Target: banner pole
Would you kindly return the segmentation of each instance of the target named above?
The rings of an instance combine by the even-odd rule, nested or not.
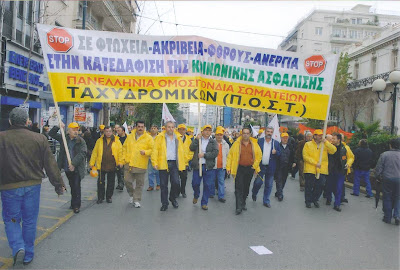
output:
[[[65,150],[68,163],[71,167],[71,164],[72,166],[71,159],[68,147],[66,140],[66,138],[65,134],[64,129],[61,124],[62,124],[59,108],[58,103],[55,99],[53,94],[53,96],[54,102],[58,119],[60,130],[61,128],[61,134]]]
[[[201,136],[201,110],[200,101],[198,104],[198,133],[199,131]],[[200,157],[199,160],[199,176],[202,177],[202,165]],[[201,137],[200,135],[199,142],[199,151],[197,152],[202,153],[201,141]]]

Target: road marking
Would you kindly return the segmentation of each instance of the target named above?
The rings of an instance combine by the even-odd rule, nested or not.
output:
[[[63,218],[61,217],[49,216],[45,215],[39,215],[39,217],[44,218],[56,220],[59,220]]]
[[[0,237],[0,240],[7,241],[9,240],[5,237]]]
[[[40,198],[42,199],[50,201],[58,202],[62,202],[66,203],[69,202],[69,201],[57,199],[44,198]]]
[[[39,226],[37,226],[37,230],[43,231],[47,231],[49,229]]]
[[[61,208],[57,207],[45,206],[41,205],[40,208],[47,209],[57,210]]]
[[[11,267],[11,266],[13,263],[13,258],[10,258],[0,257],[0,262],[3,262],[4,263],[2,267],[0,267],[0,269],[6,269],[10,267]],[[6,266],[8,267],[5,267]]]

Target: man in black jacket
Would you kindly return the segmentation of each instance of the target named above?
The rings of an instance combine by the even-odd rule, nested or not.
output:
[[[366,184],[367,198],[373,197],[373,195],[370,180],[370,169],[372,165],[373,159],[373,155],[372,151],[368,147],[368,143],[366,139],[359,140],[359,147],[354,151],[355,159],[353,166],[354,170],[354,178],[353,193],[350,194],[354,196],[359,196],[360,184],[360,180],[363,178]]]
[[[66,134],[66,138],[68,149],[71,159],[71,165],[68,164],[66,153],[66,149],[65,149],[61,134],[58,135],[59,127],[55,126],[49,131],[49,136],[60,142],[60,150],[59,155],[57,160],[59,169],[64,169],[66,175],[68,179],[71,190],[71,204],[70,209],[73,209],[74,213],[79,213],[81,205],[81,181],[85,176],[85,161],[87,149],[86,143],[84,139],[78,136],[79,125],[74,122],[68,125],[68,129]],[[62,122],[63,129],[65,125]]]
[[[34,245],[36,234],[37,219],[39,214],[40,194],[42,180],[45,176],[43,170],[44,168],[50,182],[55,188],[55,192],[59,195],[63,194],[65,188],[61,175],[47,140],[45,136],[30,131],[27,126],[28,118],[28,114],[24,109],[17,107],[10,112],[9,121],[11,125],[10,129],[0,133],[0,180],[0,189],[1,195],[3,220],[7,237],[14,259],[14,266],[17,260],[23,259],[23,264],[26,265],[33,261],[34,253]]]
[[[288,175],[290,171],[295,165],[294,160],[294,145],[289,143],[289,137],[288,133],[281,133],[281,143],[279,144],[280,148],[281,155],[280,155],[278,164],[277,169],[275,173],[276,189],[275,197],[277,197],[279,201],[283,201],[283,189],[285,186]]]
[[[208,201],[211,191],[213,187],[213,182],[216,176],[215,164],[215,160],[218,155],[219,151],[218,145],[216,141],[211,137],[211,133],[212,129],[211,125],[205,125],[202,130],[201,135],[199,134],[192,142],[190,146],[190,150],[194,152],[192,163],[193,172],[192,185],[194,191],[194,195],[193,204],[196,204],[200,195],[200,184],[203,179],[203,194],[201,202],[201,206],[203,210],[208,210]],[[199,158],[202,165],[202,176],[199,175]],[[202,150],[199,154],[199,139],[201,139],[201,146]]]

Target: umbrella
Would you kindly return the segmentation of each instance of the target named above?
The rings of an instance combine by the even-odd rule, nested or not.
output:
[[[382,183],[380,178],[377,178],[376,185],[376,189],[375,189],[376,191],[375,198],[376,210],[377,208],[379,203],[381,190],[382,186]]]

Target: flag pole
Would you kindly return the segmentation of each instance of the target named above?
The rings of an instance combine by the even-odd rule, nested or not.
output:
[[[61,130],[61,134],[65,150],[68,163],[71,167],[72,164],[70,155],[69,150],[67,143],[65,134],[64,129],[62,126],[62,122],[61,120],[59,108],[58,103],[55,98],[55,95],[53,95],[54,105],[55,103],[56,113],[58,118],[59,126]]]
[[[201,110],[200,101],[198,104],[198,133],[199,131],[201,135]],[[200,157],[199,160],[199,176],[202,177],[202,165]],[[201,137],[200,135],[199,142],[199,154],[202,153],[201,141]]]

